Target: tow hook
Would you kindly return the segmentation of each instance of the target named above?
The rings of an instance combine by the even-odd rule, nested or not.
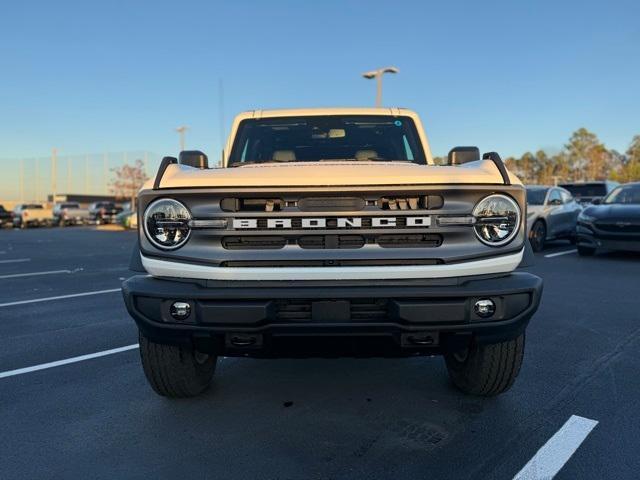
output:
[[[404,334],[402,337],[402,342],[403,346],[434,346],[439,343],[438,334],[431,332],[422,332],[420,333]]]
[[[227,341],[227,345],[240,348],[243,348],[259,346],[261,345],[262,341],[261,335],[247,334],[228,334],[226,338]]]

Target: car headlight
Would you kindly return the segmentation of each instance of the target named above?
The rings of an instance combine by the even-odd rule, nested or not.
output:
[[[164,250],[173,250],[181,247],[186,243],[190,236],[191,230],[189,223],[192,218],[191,214],[186,206],[176,200],[170,199],[159,199],[150,204],[147,208],[144,215],[144,230],[147,237],[152,244],[157,247]]]
[[[486,196],[475,207],[473,211],[473,215],[477,221],[474,225],[474,230],[476,235],[480,241],[487,245],[496,247],[504,245],[511,241],[517,234],[520,223],[521,214],[518,204],[511,198],[505,195],[497,194]]]
[[[580,213],[578,217],[578,221],[580,222],[587,223],[593,223],[596,219],[596,218],[590,215],[584,214],[585,213]]]

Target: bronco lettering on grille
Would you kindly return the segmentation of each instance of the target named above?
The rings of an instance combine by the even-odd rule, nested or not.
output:
[[[340,217],[334,219],[335,223],[335,228],[346,228],[344,229],[362,228],[362,217]],[[319,217],[301,218],[300,228],[305,229],[310,229],[327,228],[327,222],[328,218]],[[292,218],[270,218],[266,220],[266,229],[289,229],[293,228]],[[397,223],[398,217],[371,217],[371,227],[376,228],[396,227]],[[406,227],[427,227],[431,226],[431,218],[428,216],[420,217],[403,217],[406,221]],[[258,219],[233,219],[233,229],[255,229],[259,228]]]

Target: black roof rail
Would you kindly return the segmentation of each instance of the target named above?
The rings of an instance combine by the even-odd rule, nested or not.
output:
[[[165,156],[162,160],[157,173],[154,181],[153,188],[155,190],[159,189],[162,178],[166,170],[169,166],[173,164],[177,164],[178,162],[177,158],[168,156]]]
[[[500,156],[497,152],[485,152],[482,157],[483,160],[490,160],[494,162],[500,173],[502,177],[503,181],[505,185],[511,185],[510,179],[507,171],[503,161]]]

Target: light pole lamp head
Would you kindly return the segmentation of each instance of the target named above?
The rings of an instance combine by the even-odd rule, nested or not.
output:
[[[373,79],[383,75],[385,73],[391,73],[395,74],[399,73],[399,69],[398,68],[393,66],[388,66],[390,67],[386,67],[371,71],[363,73],[362,76],[367,79]]]

